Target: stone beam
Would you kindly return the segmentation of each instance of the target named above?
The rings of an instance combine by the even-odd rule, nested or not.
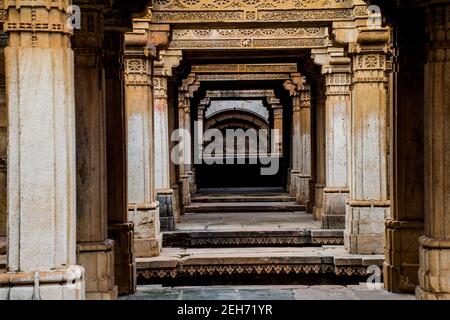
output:
[[[365,14],[367,9],[363,1],[359,0],[348,0],[331,2],[321,0],[317,1],[295,0],[278,1],[274,0],[237,1],[227,0],[223,1],[211,0],[178,1],[172,0],[162,0],[153,4],[152,13],[147,17],[156,23],[169,23],[173,24],[200,23],[234,23],[239,22],[243,23],[266,22],[307,22],[346,21],[353,20],[362,14]]]
[[[179,29],[173,30],[170,48],[194,50],[217,49],[252,49],[259,48],[280,49],[293,48],[298,49],[302,48],[307,49],[326,46],[328,42],[328,28],[324,27],[308,28],[274,28],[271,25],[270,28],[251,28],[229,29]]]

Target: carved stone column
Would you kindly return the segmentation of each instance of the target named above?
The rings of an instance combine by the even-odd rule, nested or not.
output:
[[[144,257],[159,256],[162,244],[162,236],[160,232],[159,207],[156,198],[154,183],[154,133],[153,128],[154,124],[153,115],[153,84],[152,80],[153,70],[153,53],[148,51],[149,35],[149,21],[134,21],[134,32],[125,34],[125,91],[128,126],[128,198],[129,204],[128,211],[129,219],[135,224],[135,257]]]
[[[7,165],[7,147],[8,137],[7,133],[8,127],[8,121],[6,97],[5,59],[5,48],[8,42],[8,38],[5,32],[1,31],[0,34],[0,237],[5,237],[7,234]]]
[[[309,85],[305,85],[300,92],[300,126],[301,148],[301,158],[300,173],[298,177],[299,185],[299,199],[296,199],[299,203],[307,205],[309,200],[309,190],[310,188],[309,184],[311,177],[311,91]]]
[[[314,181],[312,181],[311,186],[314,187],[314,203],[313,214],[315,220],[321,220],[323,212],[323,191],[326,185],[326,167],[325,144],[326,146],[325,137],[325,111],[326,97],[320,93],[316,94],[315,101],[315,132],[316,162],[315,166],[316,172]]]
[[[351,132],[351,96],[350,87],[351,83],[350,62],[350,58],[332,58],[330,61],[330,66],[324,68],[326,73],[326,108],[325,112],[326,158],[326,186],[324,190],[322,223],[323,229],[345,229],[345,222],[346,206],[349,195],[349,179]]]
[[[420,285],[416,291],[418,299],[450,299],[450,183],[450,48],[450,4],[446,1],[432,1],[427,10],[427,21],[429,41],[428,50],[428,57],[425,72],[425,220],[425,236],[420,239],[420,262],[419,277]]]
[[[115,263],[114,267],[116,284],[118,285],[119,294],[130,294],[136,291],[134,248],[134,226],[128,219],[127,176],[127,123],[125,106],[123,57],[124,53],[124,33],[118,26],[106,26],[104,44],[105,53],[104,60],[105,74],[107,138],[107,173],[108,181],[107,185],[108,217],[108,235],[114,242]]]
[[[302,144],[301,136],[300,132],[301,114],[301,104],[299,91],[296,88],[292,93],[292,102],[293,106],[292,117],[292,153],[292,161],[290,173],[290,191],[291,197],[295,197],[298,201],[300,198],[300,187],[299,176],[301,173],[301,166]]]
[[[345,237],[345,245],[350,253],[369,254],[384,252],[384,222],[390,215],[390,204],[388,191],[387,162],[388,140],[386,58],[389,29],[374,29],[360,28],[358,36],[358,42],[351,45],[351,52],[353,57],[352,126],[350,198],[347,207]]]
[[[155,148],[155,186],[158,200],[160,207],[160,222],[162,231],[175,231],[174,200],[174,191],[171,187],[170,178],[170,164],[171,160],[170,156],[169,121],[168,81],[168,78],[172,76],[172,69],[179,65],[182,55],[181,51],[169,51],[160,52],[161,61],[155,63],[154,86],[154,108],[155,126],[154,130]]]
[[[9,122],[8,165],[8,272],[0,274],[0,299],[56,299],[84,299],[84,268],[76,265],[76,180],[74,81],[74,60],[70,42],[65,9],[70,5],[69,1],[10,1],[2,3],[9,16],[4,28],[9,37],[9,44],[5,50],[7,101]],[[39,280],[39,286],[34,285]]]
[[[393,31],[395,44],[395,53],[393,81],[391,117],[392,121],[391,130],[391,153],[392,219],[386,220],[386,238],[384,272],[384,283],[387,290],[394,292],[414,292],[416,287],[419,283],[418,275],[419,263],[419,239],[424,233],[424,129],[424,74],[426,59],[426,47],[425,16],[423,8],[412,9],[400,8],[402,14],[396,15],[395,24]]]
[[[181,188],[182,199],[183,203],[183,208],[190,205],[191,201],[190,180],[190,170],[191,166],[186,162],[190,162],[190,156],[191,152],[190,143],[191,143],[190,136],[183,135],[181,143],[184,143],[182,159],[183,163],[180,164],[180,180],[179,184]],[[179,123],[179,128],[184,129],[186,133],[191,132],[190,117],[190,100],[189,93],[183,89],[179,89],[179,103],[178,107]]]
[[[75,32],[72,43],[75,53],[75,89],[77,149],[77,260],[86,270],[86,298],[91,299],[113,299],[117,298],[118,293],[114,277],[114,241],[108,239],[107,226],[108,211],[107,204],[106,116],[105,99],[105,76],[103,62],[104,20],[101,6],[87,4],[82,6],[82,29]]]
[[[175,230],[175,220],[173,214],[173,191],[170,187],[169,164],[170,160],[168,120],[168,113],[167,76],[164,72],[164,68],[155,68],[154,85],[154,121],[155,125],[154,129],[155,149],[155,186],[157,197],[160,207],[160,222],[162,231],[171,231]]]
[[[198,106],[197,119],[197,131],[198,141],[196,141],[199,154],[203,154],[204,142],[203,138],[205,131],[204,125],[205,117],[205,112],[208,107],[209,107],[211,101],[208,97],[200,102]]]
[[[277,138],[276,139],[276,147],[275,153],[281,156],[283,153],[283,107],[278,99],[272,98],[274,99],[270,99],[269,104],[270,102],[273,112],[273,126],[274,132]]]

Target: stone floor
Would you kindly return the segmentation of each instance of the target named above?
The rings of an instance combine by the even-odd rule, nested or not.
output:
[[[365,284],[360,285],[342,286],[331,286],[327,285],[319,286],[218,286],[196,287],[174,287],[174,288],[158,286],[139,286],[136,294],[119,298],[125,300],[227,300],[415,300],[414,294],[397,294],[389,293],[383,289],[377,290],[369,290]]]
[[[177,224],[177,230],[182,231],[199,231],[206,230],[211,231],[215,230],[228,231],[276,231],[291,230],[320,229],[321,225],[320,221],[314,221],[312,217],[304,212],[239,212],[237,213],[204,213],[188,214],[181,217],[181,223]]]

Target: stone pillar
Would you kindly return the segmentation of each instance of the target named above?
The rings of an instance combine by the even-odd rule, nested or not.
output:
[[[301,155],[300,172],[298,177],[299,185],[299,199],[296,200],[300,203],[307,205],[309,198],[309,183],[311,179],[311,93],[309,85],[305,85],[303,89],[300,92],[300,126],[301,148]]]
[[[183,149],[183,163],[180,164],[180,180],[179,184],[181,188],[182,199],[183,203],[183,208],[190,205],[191,201],[190,183],[189,179],[190,165],[186,163],[190,157],[191,149],[186,145]],[[179,103],[178,107],[179,123],[179,128],[186,130],[189,132],[191,131],[190,120],[190,99],[189,95],[185,90],[181,89],[179,92]],[[184,140],[191,138],[189,137],[183,136],[183,142],[188,142]]]
[[[155,126],[154,130],[155,140],[155,187],[160,208],[160,222],[162,231],[172,231],[176,229],[176,220],[174,212],[175,208],[178,204],[174,199],[175,193],[172,187],[170,172],[170,167],[172,163],[170,155],[171,151],[171,141],[170,136],[172,132],[169,127],[169,103],[168,88],[169,80],[172,76],[173,68],[178,66],[182,58],[182,52],[178,50],[163,50],[159,53],[160,61],[155,61],[154,80],[154,108]]]
[[[387,162],[388,141],[386,57],[389,36],[389,30],[384,28],[374,29],[360,28],[358,36],[358,42],[351,44],[351,53],[353,57],[352,126],[350,197],[347,207],[345,237],[345,246],[350,253],[367,254],[384,253],[384,221],[390,217],[390,204],[388,191]]]
[[[129,220],[133,222],[135,227],[135,257],[145,257],[158,256],[161,250],[162,242],[162,236],[160,232],[159,208],[155,193],[154,178],[153,103],[153,84],[152,80],[153,68],[152,53],[148,51],[149,35],[149,22],[143,21],[134,21],[134,32],[125,34],[125,91],[128,126],[128,199],[129,203],[128,210]]]
[[[114,277],[114,241],[108,239],[107,228],[108,211],[107,204],[107,172],[106,149],[106,119],[105,96],[105,78],[102,52],[104,36],[104,26],[103,15],[101,6],[90,6],[86,4],[82,9],[82,24],[84,28],[75,32],[71,42],[75,52],[75,90],[77,149],[77,259],[79,264],[86,268],[86,298],[91,299],[113,299],[117,298],[118,293]]]
[[[324,68],[326,73],[326,108],[325,112],[326,170],[326,186],[324,190],[322,223],[323,229],[345,229],[345,222],[346,206],[349,195],[349,180],[351,132],[351,96],[350,87],[351,83],[350,62],[350,58],[332,58],[330,61],[330,66]]]
[[[209,107],[210,103],[210,100],[211,99],[207,98],[199,102],[197,113],[197,131],[198,141],[194,142],[197,144],[199,155],[203,155],[204,146],[204,142],[203,138],[205,131],[204,125],[205,117],[205,112],[208,107]]]
[[[7,134],[8,126],[8,120],[6,96],[5,59],[5,48],[8,42],[8,38],[5,32],[1,31],[0,34],[0,237],[6,237],[7,233],[7,146],[8,138]]]
[[[276,151],[275,149],[276,154],[280,155],[280,157],[283,153],[283,108],[279,100],[280,99],[270,99],[272,100],[268,102],[271,104],[273,112],[273,129],[275,130],[276,138]]]
[[[292,98],[293,109],[292,114],[292,148],[291,146],[292,161],[290,173],[290,191],[291,197],[295,197],[297,201],[300,199],[300,187],[299,176],[301,173],[301,167],[302,143],[300,131],[301,115],[301,104],[300,97],[298,91],[295,91],[294,95]]]
[[[3,4],[8,16],[4,27],[9,37],[9,43],[5,51],[7,102],[9,122],[8,163],[8,272],[0,274],[0,299],[42,299],[46,300],[71,299],[84,299],[84,268],[76,265],[76,180],[74,82],[74,58],[70,43],[66,10],[70,1],[38,1],[10,1]]]
[[[420,286],[416,289],[417,298],[422,299],[439,300],[450,299],[450,207],[449,203],[450,185],[450,76],[450,4],[446,1],[437,1],[427,7],[427,20],[429,42],[428,47],[428,57],[425,72],[425,236],[420,239],[420,263],[419,276]]]
[[[168,83],[168,91],[169,99],[168,97],[169,107],[168,105],[169,113],[169,119],[168,123],[169,129],[169,147],[170,153],[176,148],[177,142],[172,139],[172,133],[176,130],[178,121],[177,114],[178,104],[177,97],[178,97],[176,88],[175,79],[172,78]],[[173,215],[177,224],[181,221],[182,201],[180,201],[180,189],[178,185],[179,168],[175,162],[170,159],[169,168],[171,189],[173,190],[173,202],[172,206],[173,210]]]
[[[315,178],[312,182],[314,185],[314,197],[315,195],[313,213],[315,220],[321,220],[323,212],[323,191],[326,185],[326,175],[325,138],[325,108],[326,98],[321,92],[315,96],[315,123],[316,127],[315,131],[316,163],[315,167],[316,171]]]
[[[175,230],[175,219],[173,213],[173,190],[170,185],[170,173],[169,169],[170,161],[168,115],[167,75],[164,74],[164,68],[155,69],[154,86],[154,108],[155,126],[154,130],[155,148],[155,186],[157,197],[160,207],[160,222],[162,231],[171,231]]]
[[[395,51],[400,53],[395,59],[393,79],[391,119],[392,118],[391,133],[391,163],[392,173],[391,177],[392,211],[392,219],[386,220],[386,238],[384,272],[384,283],[387,290],[394,292],[414,292],[416,287],[419,283],[418,275],[419,263],[419,239],[424,233],[424,110],[424,66],[426,62],[426,51],[425,16],[423,8],[419,8],[412,10],[401,8],[402,14],[397,16],[393,32],[395,36]]]
[[[124,53],[124,33],[116,26],[111,27],[107,26],[105,31],[104,46],[105,51],[104,64],[105,72],[107,140],[107,173],[108,235],[114,242],[115,263],[114,267],[116,284],[118,285],[119,294],[133,294],[136,289],[136,269],[134,257],[134,225],[128,221],[127,174],[127,123],[125,106],[123,57]]]

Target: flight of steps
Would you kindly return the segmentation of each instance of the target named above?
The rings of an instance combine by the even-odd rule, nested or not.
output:
[[[383,266],[384,255],[349,255],[343,246],[343,230],[322,230],[319,222],[313,220],[312,216],[306,213],[304,206],[299,205],[287,194],[279,192],[258,194],[246,193],[228,194],[224,193],[195,195],[176,231],[163,233],[163,250],[159,257],[137,259],[138,283],[145,284],[185,285],[232,284],[356,284],[368,278],[367,269],[371,265]]]

